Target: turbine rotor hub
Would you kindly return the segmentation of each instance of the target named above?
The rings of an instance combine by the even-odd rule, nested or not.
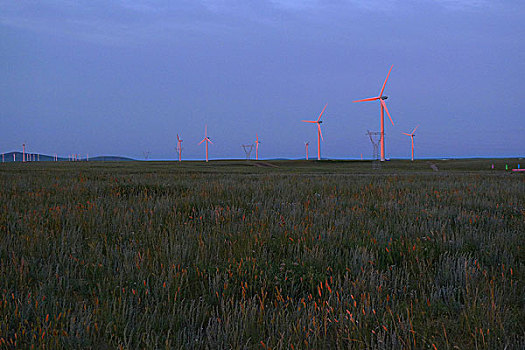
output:
[[[381,96],[381,99],[384,100],[388,99],[388,96]]]

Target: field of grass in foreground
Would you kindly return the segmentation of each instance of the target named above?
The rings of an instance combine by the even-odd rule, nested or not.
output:
[[[321,349],[330,348],[525,349],[525,252],[525,177],[500,170],[490,171],[491,160],[456,160],[452,161],[392,161],[376,172],[368,162],[306,162],[302,161],[181,163],[169,162],[0,164],[0,348],[189,348]],[[502,169],[508,160],[498,160],[495,168]],[[433,171],[428,164],[435,163],[440,171]]]

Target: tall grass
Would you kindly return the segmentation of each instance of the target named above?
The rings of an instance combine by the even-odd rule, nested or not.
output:
[[[513,349],[525,348],[524,238],[525,178],[500,172],[435,172],[423,165],[413,174],[409,165],[400,162],[373,173],[369,166],[358,163],[300,165],[298,169],[283,163],[279,168],[230,165],[116,163],[112,164],[13,165],[0,167],[0,348],[248,348],[289,349],[352,348]]]

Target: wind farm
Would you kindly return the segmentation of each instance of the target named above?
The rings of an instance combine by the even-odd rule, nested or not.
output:
[[[385,148],[385,128],[384,117],[385,111],[393,127],[396,127],[385,102],[389,97],[384,95],[385,89],[391,73],[394,66],[392,64],[382,85],[378,96],[356,100],[352,103],[378,101],[380,108],[380,131],[376,132],[371,132],[367,130],[370,140],[374,141],[370,135],[375,134],[379,135],[379,152],[374,152],[369,160],[378,160],[382,162],[392,159],[391,157],[387,158]],[[324,142],[321,126],[323,122],[322,117],[328,104],[325,104],[316,120],[301,120],[301,122],[315,124],[317,131],[317,161],[321,161],[321,142]],[[20,161],[24,162],[31,162],[40,161],[40,154],[30,154],[26,152],[26,144],[23,143]],[[206,123],[204,137],[197,145],[205,144],[205,162],[209,162],[209,144],[214,144],[207,135],[207,125]],[[92,157],[92,161],[105,161],[128,160],[133,158],[122,156],[99,156]],[[71,162],[84,161],[90,161],[87,153],[83,160],[81,155],[77,153],[68,154],[67,160]],[[182,140],[177,133],[176,137],[177,142],[175,147],[179,162],[182,162]],[[257,132],[254,145],[243,145],[244,148],[250,146],[255,149],[255,160],[259,161],[259,144],[261,143]],[[414,162],[414,140],[415,132],[419,125],[419,123],[411,133],[401,133],[411,137],[411,161]],[[354,157],[339,157],[335,158],[325,157],[324,160],[358,160],[356,151]],[[268,159],[295,159],[285,154],[279,154],[272,158]],[[305,159],[309,161],[309,142],[304,142],[305,148]],[[52,159],[54,161],[61,161],[66,160],[66,157],[59,157],[55,152]],[[149,160],[151,151],[143,151],[144,159]],[[51,156],[43,154],[43,161],[49,161]],[[9,154],[13,153],[13,161],[17,161],[16,152],[8,152]],[[227,143],[229,139],[227,136],[222,142]],[[362,139],[360,144],[366,144],[366,140]],[[233,159],[226,155],[223,159]],[[5,153],[3,153],[3,162],[5,162]],[[342,124],[335,127],[342,128]],[[194,161],[199,159],[189,158]],[[364,160],[361,152],[361,160]],[[222,160],[219,156],[216,160]],[[170,160],[168,159],[157,159],[160,160]],[[8,157],[8,162],[12,161]],[[245,159],[249,160],[249,156]],[[292,134],[291,129],[289,134]]]
[[[384,93],[388,81],[393,68],[393,64],[389,70],[381,88],[379,95],[375,97],[368,98],[352,101],[357,102],[379,101],[380,107],[380,130],[379,134],[380,152],[380,161],[383,162],[387,160],[385,150],[385,140],[384,115],[385,111],[394,127],[394,123],[389,111],[385,102],[389,98]],[[321,112],[318,116],[316,120],[301,120],[301,122],[315,124],[317,131],[317,160],[321,162],[321,143],[324,139],[321,128],[323,122],[322,117],[328,104],[325,104]],[[205,143],[205,161],[209,162],[209,143],[213,144],[207,134],[207,125],[205,125],[205,135],[198,145]],[[176,149],[179,162],[182,162],[182,141],[177,133],[177,140]],[[30,154],[26,154],[26,146],[24,142],[22,145],[22,162],[36,161],[36,159],[32,159]],[[255,160],[259,161],[259,146],[260,142],[257,132],[254,144],[255,152]],[[68,160],[75,162],[83,159],[78,153],[68,154]],[[148,161],[151,151],[143,151],[144,159]],[[275,158],[284,159],[289,158],[284,154],[280,154]],[[402,133],[411,136],[412,140],[412,156],[411,160],[414,161],[413,154],[413,135]],[[94,157],[95,160],[99,160],[109,158],[105,156]],[[305,143],[306,151],[306,159],[308,160],[308,143]],[[84,160],[88,162],[89,158],[86,153]],[[53,160],[58,161],[59,157],[55,156]],[[49,159],[46,155],[45,160]],[[227,138],[223,141],[227,142]],[[117,157],[113,159],[119,159]],[[123,157],[125,160],[127,157]]]
[[[524,68],[523,5],[518,1],[386,1],[287,1],[108,1],[97,2],[48,0],[31,7],[24,1],[0,1],[1,62],[0,122],[0,349],[461,349],[525,349],[525,266],[523,253],[525,208],[523,102],[519,92]]]

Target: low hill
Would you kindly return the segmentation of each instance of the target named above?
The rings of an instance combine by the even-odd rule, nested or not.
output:
[[[3,152],[1,161],[4,162],[22,162],[23,158],[23,153],[21,152],[7,152],[9,153],[4,153]],[[26,153],[26,157],[27,161],[54,161],[54,156],[32,153]],[[67,158],[63,158],[59,157],[58,160],[61,161],[67,160]]]
[[[89,160],[90,161],[134,161],[134,159],[126,157],[118,156],[98,156],[94,157],[90,157]]]

